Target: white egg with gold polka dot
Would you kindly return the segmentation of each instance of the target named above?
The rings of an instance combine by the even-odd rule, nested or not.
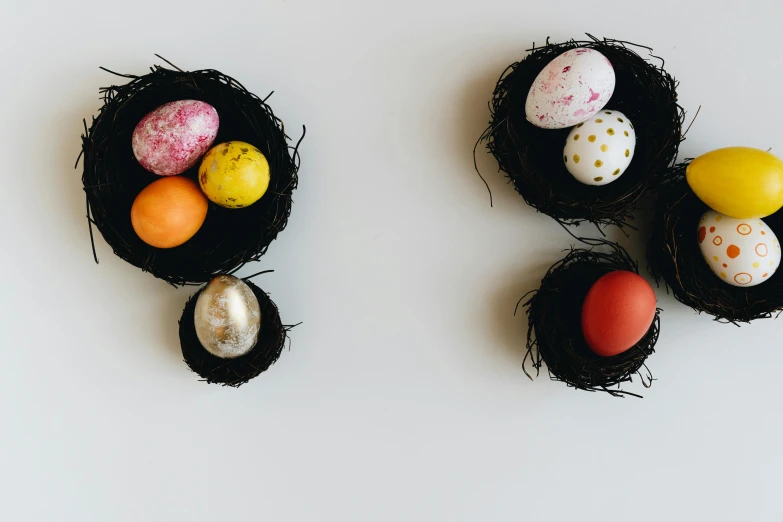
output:
[[[636,137],[633,125],[627,117],[619,111],[603,109],[590,119],[572,128],[564,147],[563,160],[567,169],[579,182],[589,185],[605,185],[619,178],[631,163],[635,151]]]
[[[732,286],[743,287],[755,286],[768,280],[776,272],[781,260],[781,246],[774,232],[761,219],[741,219],[729,217],[709,209],[698,222],[697,239],[702,255],[716,276]]]

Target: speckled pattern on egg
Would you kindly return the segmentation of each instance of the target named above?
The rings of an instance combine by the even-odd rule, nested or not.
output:
[[[714,273],[723,281],[733,286],[744,287],[754,286],[768,280],[778,268],[781,258],[781,246],[774,232],[761,219],[739,219],[726,216],[710,209],[700,218],[697,233],[697,237],[702,255]]]
[[[205,102],[194,100],[180,100],[162,105],[145,116],[137,125],[132,136],[132,148],[135,157],[145,169],[158,175],[167,176],[180,174],[195,165],[211,146],[217,136],[219,125],[219,118],[216,109]]]
[[[605,185],[617,179],[630,165],[635,151],[636,137],[633,125],[623,113],[613,110],[603,110],[592,118],[574,127],[568,135],[564,148],[563,157],[567,170],[580,182],[589,185]]]
[[[549,129],[560,129],[569,127],[588,120],[605,106],[613,94],[616,80],[614,69],[610,61],[598,51],[588,48],[578,48],[569,50],[553,59],[538,75],[531,86],[526,100],[525,111],[527,120],[537,127]]]
[[[213,202],[226,208],[242,208],[251,205],[260,199],[267,191],[270,181],[270,169],[267,159],[258,148],[248,143],[239,141],[230,141],[215,146],[203,157],[199,172],[199,183],[205,195]]]

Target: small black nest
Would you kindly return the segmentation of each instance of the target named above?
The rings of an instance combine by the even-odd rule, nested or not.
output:
[[[217,273],[231,273],[249,261],[258,260],[286,225],[291,210],[292,192],[297,187],[299,162],[298,145],[291,147],[282,122],[265,102],[234,79],[212,69],[188,72],[155,66],[148,75],[137,76],[112,73],[132,80],[125,85],[102,88],[103,106],[82,137],[84,161],[83,183],[87,201],[87,215],[95,253],[92,225],[96,226],[106,241],[120,258],[174,285],[207,283]],[[265,196],[251,206],[240,209],[227,209],[210,202],[206,220],[197,234],[183,245],[169,249],[160,249],[147,245],[133,231],[130,216],[132,203],[142,189],[160,177],[144,169],[135,159],[131,144],[131,136],[137,124],[147,114],[167,102],[193,98],[211,104],[219,113],[220,125],[215,144],[232,140],[245,141],[259,148],[269,163],[271,180]],[[182,174],[195,180],[199,164]]]
[[[247,354],[231,359],[219,358],[203,348],[196,334],[194,316],[196,302],[203,288],[188,300],[179,323],[179,332],[182,354],[188,367],[209,383],[217,383],[225,386],[238,387],[265,371],[277,361],[284,347],[288,329],[282,324],[277,307],[265,292],[248,280],[243,279],[253,292],[258,300],[260,306],[262,321],[257,343]]]
[[[612,39],[599,40],[589,34],[590,40],[551,44],[527,50],[531,53],[522,60],[509,66],[501,75],[490,102],[491,124],[478,141],[486,140],[488,148],[517,190],[528,204],[563,224],[577,224],[587,221],[599,226],[613,225],[624,226],[633,218],[632,214],[641,198],[657,185],[662,174],[674,162],[682,138],[683,110],[677,103],[676,80],[663,69],[663,60],[657,65],[645,60],[630,47],[637,47],[651,52],[650,48]],[[580,183],[567,170],[562,160],[564,143],[571,128],[555,130],[538,128],[525,119],[525,102],[531,85],[543,68],[559,55],[569,50],[581,47],[593,48],[603,54],[613,65],[616,77],[616,88],[605,109],[622,111],[633,123],[637,136],[637,144],[631,166],[614,182],[601,186],[591,186]]]
[[[648,251],[649,268],[656,281],[665,283],[677,300],[699,312],[705,312],[721,322],[738,323],[777,316],[783,308],[783,273],[779,270],[766,281],[756,286],[748,287],[737,287],[727,284],[716,277],[704,260],[697,241],[698,220],[709,208],[691,190],[686,179],[686,170],[690,160],[670,168],[659,191]],[[783,210],[762,219],[779,238],[783,234]]]
[[[540,287],[525,304],[528,317],[527,352],[523,364],[526,374],[530,377],[526,367],[529,357],[537,376],[543,363],[547,366],[551,379],[561,381],[574,388],[591,391],[604,391],[614,396],[639,395],[616,388],[622,383],[632,381],[633,374],[638,374],[644,386],[649,387],[654,379],[645,365],[646,358],[652,354],[659,335],[660,321],[658,309],[649,331],[637,344],[623,353],[609,357],[600,356],[591,351],[583,337],[581,323],[582,304],[592,285],[602,276],[612,271],[623,270],[638,273],[637,265],[625,250],[617,244],[606,241],[597,241],[595,245],[606,245],[612,249],[608,252],[598,252],[592,249],[572,249],[567,256],[553,265],[543,279]],[[641,372],[643,366],[646,374]]]

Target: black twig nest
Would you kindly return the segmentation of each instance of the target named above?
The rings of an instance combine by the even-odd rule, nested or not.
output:
[[[686,170],[690,160],[670,168],[659,191],[648,250],[648,260],[650,271],[658,283],[664,282],[677,300],[699,312],[705,312],[715,317],[716,321],[736,323],[777,316],[783,308],[783,274],[779,270],[766,281],[756,286],[748,287],[734,287],[720,280],[712,271],[704,260],[697,239],[698,220],[709,208],[691,190],[686,180]],[[762,219],[779,238],[783,234],[783,210]]]
[[[138,76],[111,73],[131,80],[127,84],[100,89],[104,104],[88,130],[86,122],[82,150],[84,157],[83,183],[87,201],[87,215],[95,254],[92,225],[96,226],[106,241],[120,258],[174,285],[205,283],[218,273],[232,273],[249,261],[258,260],[286,225],[291,210],[292,192],[296,188],[299,163],[298,145],[291,147],[282,122],[265,102],[232,78],[212,69],[188,72],[155,66],[148,75]],[[197,234],[183,245],[169,249],[159,249],[146,244],[133,231],[130,216],[132,203],[142,189],[160,177],[144,169],[134,157],[130,138],[137,124],[146,114],[167,102],[193,98],[211,104],[219,114],[221,124],[214,144],[234,140],[244,141],[256,146],[265,155],[270,167],[270,184],[264,196],[251,206],[240,209],[227,209],[210,202],[206,220]],[[196,179],[199,164],[181,175]]]
[[[638,374],[644,386],[649,388],[653,379],[644,362],[652,354],[659,335],[660,319],[658,309],[650,328],[642,339],[634,346],[625,352],[612,357],[602,357],[591,351],[583,337],[581,325],[581,310],[585,298],[592,285],[602,276],[612,271],[623,270],[638,273],[637,265],[625,250],[617,244],[606,241],[591,240],[595,246],[602,245],[611,247],[607,253],[584,249],[572,249],[566,257],[553,265],[543,279],[540,287],[524,305],[528,316],[527,352],[523,364],[524,371],[530,377],[526,367],[529,358],[537,376],[543,363],[547,366],[551,379],[561,381],[577,389],[606,392],[614,396],[639,395],[619,389],[621,383],[631,381],[634,375]]]
[[[203,347],[198,339],[195,328],[194,313],[197,300],[203,288],[188,300],[179,323],[179,332],[182,354],[188,367],[209,383],[215,383],[227,386],[238,387],[265,371],[277,361],[284,347],[289,329],[282,324],[277,307],[266,293],[247,279],[243,279],[253,292],[259,302],[262,320],[257,343],[247,354],[231,359],[223,359],[212,354]]]
[[[599,40],[589,34],[590,40],[550,44],[527,50],[531,53],[522,60],[509,66],[502,74],[497,84],[490,104],[491,124],[478,141],[486,140],[488,148],[517,190],[528,204],[563,224],[577,224],[587,221],[599,226],[613,225],[626,226],[640,199],[650,190],[656,187],[662,174],[674,162],[682,138],[683,110],[677,103],[676,80],[663,69],[663,60],[652,55],[650,48],[612,39]],[[637,136],[635,153],[629,168],[616,180],[604,186],[591,186],[580,183],[568,172],[563,161],[563,145],[571,129],[550,130],[538,128],[525,119],[525,102],[531,85],[545,66],[562,53],[580,47],[592,48],[606,56],[613,65],[616,77],[616,88],[605,109],[622,111],[633,123]],[[632,47],[644,49],[661,64],[657,65],[642,58]]]

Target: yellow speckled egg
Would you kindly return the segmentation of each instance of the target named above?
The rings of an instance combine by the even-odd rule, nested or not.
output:
[[[739,219],[762,218],[773,214],[783,206],[783,162],[772,154],[761,150],[745,147],[730,147],[712,151],[698,157],[689,164],[686,171],[686,179],[694,193],[708,206],[719,213]]]
[[[251,205],[260,199],[267,190],[270,180],[270,171],[268,163],[262,152],[257,148],[249,143],[238,141],[231,141],[216,145],[206,153],[202,161],[199,171],[199,182],[202,190],[211,201],[226,208],[241,208]]]

